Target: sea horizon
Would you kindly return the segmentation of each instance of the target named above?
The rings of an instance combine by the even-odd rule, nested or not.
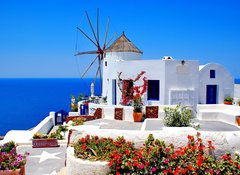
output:
[[[77,96],[82,93],[85,95],[90,95],[90,86],[94,79],[92,78],[85,78],[81,80],[80,78],[0,78],[0,136],[4,136],[9,130],[26,130],[34,127],[41,121],[48,116],[49,112],[54,111],[64,110],[68,112],[70,111],[71,95]],[[98,87],[100,83],[99,79],[97,79],[95,87],[95,94],[100,96],[100,92]]]

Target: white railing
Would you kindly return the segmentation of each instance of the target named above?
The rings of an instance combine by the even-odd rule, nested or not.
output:
[[[19,144],[26,143],[24,142],[29,142],[32,138],[32,136],[36,133],[47,134],[52,128],[55,124],[55,112],[50,112],[48,116],[43,120],[35,127],[31,130],[11,130],[6,134],[4,138],[0,143],[1,144],[8,142],[12,140]]]

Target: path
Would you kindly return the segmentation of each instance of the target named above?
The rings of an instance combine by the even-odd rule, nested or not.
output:
[[[66,145],[61,145],[60,147],[54,148],[32,148],[32,146],[18,146],[17,151],[17,152],[22,154],[25,152],[29,152],[30,154],[27,158],[27,162],[25,168],[26,172],[24,173],[27,175],[57,175],[57,171],[58,173],[65,165],[65,163]]]

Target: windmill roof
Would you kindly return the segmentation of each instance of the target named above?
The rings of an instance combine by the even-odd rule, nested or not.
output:
[[[115,40],[113,44],[108,47],[105,51],[106,52],[133,52],[140,53],[142,54],[143,52],[138,49],[125,35],[124,32],[123,33],[120,37]]]

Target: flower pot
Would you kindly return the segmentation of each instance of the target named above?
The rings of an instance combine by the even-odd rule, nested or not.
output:
[[[58,142],[59,141],[55,138],[47,138],[45,139],[33,139],[32,142],[32,147],[35,148],[42,148],[55,147],[59,147]]]
[[[0,170],[0,175],[25,175],[25,168],[23,165],[20,169],[14,170]]]
[[[230,101],[224,101],[224,104],[228,105],[232,105],[232,102]]]
[[[236,118],[236,122],[239,127],[240,125],[240,116],[237,116]]]
[[[134,123],[135,122],[141,122],[142,120],[142,112],[133,112]]]

